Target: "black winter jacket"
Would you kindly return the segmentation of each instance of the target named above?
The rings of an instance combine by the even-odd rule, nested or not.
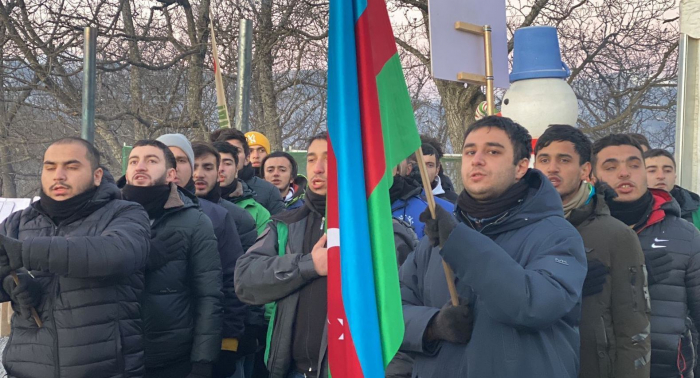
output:
[[[73,378],[142,377],[144,372],[143,332],[140,301],[144,287],[144,270],[150,246],[148,216],[140,205],[120,200],[121,194],[115,185],[104,180],[92,199],[71,217],[56,225],[36,202],[26,209],[9,216],[0,228],[2,234],[23,241],[23,257],[26,269],[30,270],[42,287],[41,303],[36,309],[43,322],[43,327],[39,329],[32,318],[28,320],[14,314],[12,320],[12,332],[3,354],[2,362],[10,377]],[[2,302],[9,300],[7,294],[0,289]]]
[[[171,184],[171,194],[164,207],[166,212],[152,223],[151,229],[154,236],[166,230],[178,229],[190,241],[189,245],[179,252],[176,258],[162,266],[146,273],[146,292],[144,296],[143,313],[145,333],[146,368],[158,368],[185,360],[195,363],[212,363],[217,359],[221,346],[222,320],[222,281],[221,262],[217,249],[217,243],[210,220],[187,195],[187,191],[179,191],[176,185]]]
[[[255,220],[246,210],[239,206],[234,204],[231,202],[221,198],[217,204],[227,210],[235,222],[244,252],[246,252],[255,242],[258,236]]]
[[[195,197],[199,204],[202,210],[212,222],[217,240],[217,248],[221,259],[223,283],[222,287],[224,296],[223,303],[223,323],[222,338],[240,338],[244,333],[244,322],[247,312],[247,306],[240,301],[235,293],[234,278],[235,266],[238,258],[244,253],[236,226],[230,214],[226,209],[207,200]]]
[[[673,270],[668,278],[649,286],[651,301],[651,378],[680,377],[691,377],[693,367],[697,360],[696,342],[692,340],[692,334],[695,328],[700,322],[700,232],[690,223],[680,218],[680,207],[665,190],[649,189],[653,195],[652,209],[646,222],[636,229],[645,255],[653,250],[664,250],[673,258]]]

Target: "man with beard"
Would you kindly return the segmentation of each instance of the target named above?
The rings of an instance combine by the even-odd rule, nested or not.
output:
[[[679,204],[681,209],[681,217],[685,220],[695,225],[696,228],[700,229],[700,196],[697,194],[675,184],[677,178],[676,169],[676,164],[674,156],[666,150],[658,149],[649,150],[644,154],[647,174],[647,180],[650,187],[657,189],[661,189],[669,192]]]
[[[420,214],[427,208],[427,201],[423,193],[423,187],[409,176],[408,160],[404,160],[400,165],[394,168],[393,173],[393,182],[389,192],[393,217],[401,220],[411,226],[419,240],[424,236],[424,224],[419,218]],[[436,205],[440,206],[450,213],[454,213],[454,204],[440,198],[435,198]]]
[[[637,234],[645,256],[651,302],[651,378],[692,376],[692,370],[697,362],[696,342],[693,338],[693,334],[700,323],[700,232],[691,224],[680,218],[680,209],[669,193],[660,189],[648,188],[642,147],[627,134],[612,134],[595,142],[592,150],[593,174],[598,181],[606,183],[617,193],[617,197],[607,201],[612,216],[631,227]]]
[[[124,199],[139,203],[145,208],[151,221],[151,251],[146,271],[146,292],[143,302],[143,316],[145,331],[146,376],[150,378],[161,377],[210,377],[212,368],[221,348],[222,316],[222,277],[221,262],[217,249],[217,243],[211,222],[198,208],[189,192],[180,190],[173,182],[176,177],[176,161],[170,149],[162,143],[154,140],[144,140],[136,142],[129,156],[125,178],[126,184],[122,189]]]
[[[581,365],[580,378],[596,378],[617,377],[640,378],[649,377],[651,342],[649,335],[650,315],[646,294],[647,290],[644,269],[644,256],[636,234],[628,227],[611,216],[603,193],[596,193],[596,189],[589,183],[591,168],[590,158],[592,143],[580,130],[568,125],[552,125],[539,138],[535,147],[535,168],[544,173],[561,196],[565,216],[581,235],[587,253],[588,273],[584,283],[580,330],[581,338]]]
[[[237,156],[237,164],[236,169],[238,173],[238,178],[242,180],[251,189],[254,194],[254,199],[264,207],[273,215],[284,211],[285,207],[278,189],[268,182],[256,176],[253,166],[250,163],[250,148],[247,142],[245,135],[239,130],[228,128],[214,131],[210,136],[211,142],[226,142],[237,148],[239,152]]]
[[[238,232],[231,215],[226,209],[214,203],[199,197],[195,201],[212,223],[217,241],[217,248],[221,259],[223,278],[223,291],[224,295],[223,306],[224,315],[222,336],[223,338],[221,355],[214,367],[214,378],[221,377],[229,377],[235,373],[237,353],[241,348],[245,349],[244,330],[244,324],[248,307],[239,301],[235,293],[233,277],[237,260],[244,252]],[[192,188],[190,193],[194,192],[194,182],[192,178],[193,166],[190,162],[190,156],[194,162],[194,153],[190,143],[183,134],[167,134],[156,139],[168,146],[175,157],[177,163],[175,180],[173,182],[181,188],[186,184]],[[244,210],[239,209],[243,215],[250,217]],[[253,224],[252,217],[249,222]],[[254,225],[251,229],[255,232]]]
[[[250,162],[255,171],[255,175],[261,178],[264,178],[264,172],[262,168],[262,162],[266,156],[270,155],[270,143],[267,137],[261,133],[256,131],[252,131],[245,133],[246,141],[250,149]]]
[[[544,377],[577,378],[579,368],[579,332],[581,290],[586,274],[586,257],[581,237],[573,226],[564,219],[561,200],[549,181],[538,171],[528,169],[532,140],[526,129],[506,117],[491,116],[479,120],[467,129],[462,150],[462,178],[465,189],[458,201],[457,220],[440,206],[435,207],[436,219],[432,219],[428,210],[421,214],[426,236],[400,269],[400,279],[406,330],[401,350],[415,355],[413,375],[420,377],[464,376],[468,377],[537,378]],[[443,269],[443,258],[454,270],[460,302],[456,307],[451,304]]]
[[[328,377],[326,328],[327,306],[327,259],[326,238],[324,234],[326,197],[327,132],[312,137],[307,148],[307,175],[310,179],[305,203],[303,207],[274,216],[269,226],[250,250],[239,260],[236,271],[236,291],[243,301],[253,305],[262,305],[274,302],[276,308],[270,321],[273,326],[268,334],[267,365],[271,378]]]
[[[281,151],[277,151],[268,155],[263,159],[261,168],[263,172],[265,180],[276,186],[279,190],[285,204],[287,210],[292,210],[303,206],[303,199],[307,182],[306,177],[298,175],[298,167],[296,162],[290,154]]]
[[[149,228],[147,215],[139,205],[121,200],[118,188],[103,177],[99,154],[92,144],[78,138],[63,138],[52,143],[43,156],[40,200],[23,210],[12,214],[0,225],[0,275],[2,279],[1,301],[11,301],[15,312],[12,318],[12,333],[4,351],[2,362],[9,377],[144,377],[143,332],[141,317],[141,302],[144,283],[143,271],[149,251]],[[31,308],[35,309],[44,325],[40,329],[31,315]],[[16,272],[20,285],[15,285],[11,271]]]
[[[239,161],[239,150],[235,147],[228,143],[222,142],[216,142],[213,149],[208,154],[218,151],[221,161],[218,172],[218,177],[221,187],[221,198],[241,207],[250,213],[255,221],[258,235],[262,233],[270,220],[270,214],[267,209],[255,200],[255,192],[249,188],[244,181],[237,178],[238,173],[237,168]]]

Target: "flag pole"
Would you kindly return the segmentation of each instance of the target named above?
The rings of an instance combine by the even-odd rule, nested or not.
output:
[[[220,63],[218,55],[218,47],[216,42],[214,25],[213,24],[213,15],[210,9],[210,28],[212,48],[212,55],[214,71],[217,100],[217,109],[219,124],[219,128],[230,128],[231,126],[225,95]]]
[[[416,152],[417,162],[420,173],[425,194],[432,219],[436,219],[435,207],[436,205],[432,191],[431,185],[428,179],[426,167],[423,158],[422,148],[420,146]],[[453,306],[459,306],[459,298],[455,284],[454,274],[450,266],[443,260],[442,262],[446,278],[451,300]]]

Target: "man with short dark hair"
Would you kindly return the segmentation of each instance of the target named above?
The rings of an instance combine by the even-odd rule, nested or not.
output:
[[[672,154],[665,150],[659,149],[653,149],[648,151],[644,154],[647,173],[647,179],[650,187],[664,190],[669,192],[679,204],[681,208],[681,217],[687,221],[694,224],[696,228],[700,229],[700,195],[674,184],[677,179],[675,158]]]
[[[226,378],[235,373],[236,361],[238,356],[237,352],[248,347],[247,340],[243,337],[245,329],[245,323],[248,308],[236,297],[233,277],[237,260],[244,252],[237,228],[231,214],[221,206],[202,198],[192,198],[212,222],[217,240],[217,247],[221,260],[223,279],[223,312],[222,349],[220,357],[214,367],[214,378],[222,377]],[[192,176],[194,165],[194,152],[188,139],[183,134],[166,134],[156,139],[165,144],[172,152],[177,162],[175,183],[181,188],[185,185],[192,188],[189,192],[195,192]],[[245,216],[251,217],[243,210],[238,209]],[[253,223],[252,217],[249,223]]]
[[[237,178],[238,173],[237,168],[239,160],[239,150],[234,146],[228,143],[222,142],[216,142],[213,146],[214,151],[217,151],[221,157],[221,164],[218,171],[219,179],[221,187],[221,198],[234,204],[248,211],[255,221],[258,235],[262,233],[270,220],[270,214],[267,209],[255,200],[255,192],[249,188],[244,181]]]
[[[561,197],[565,216],[581,235],[587,254],[588,272],[584,285],[580,328],[581,342],[580,378],[622,377],[635,378],[649,378],[651,342],[648,332],[650,322],[646,296],[647,288],[644,272],[644,256],[636,234],[630,228],[611,216],[603,193],[596,193],[596,189],[589,183],[591,168],[590,158],[592,143],[580,130],[568,125],[552,125],[540,136],[535,147],[535,160],[534,167],[546,175]]]
[[[238,163],[236,169],[238,173],[238,178],[242,180],[253,191],[255,200],[268,210],[271,216],[286,210],[278,189],[268,182],[256,176],[254,168],[250,163],[250,148],[245,135],[240,130],[234,129],[221,129],[213,132],[210,136],[211,142],[226,142],[238,148],[239,153],[237,157]]]
[[[261,167],[265,180],[276,186],[279,190],[285,204],[288,210],[292,210],[303,206],[303,200],[306,183],[306,178],[298,174],[298,167],[296,162],[290,154],[281,151],[277,151],[266,156],[262,161]]]
[[[639,133],[629,133],[626,135],[628,135],[639,144],[642,149],[643,153],[651,149],[650,144],[648,140],[643,134]]]
[[[221,348],[222,316],[222,276],[221,263],[211,220],[200,211],[189,192],[180,190],[173,182],[176,176],[176,160],[169,148],[159,141],[143,140],[135,143],[128,158],[126,175],[120,182],[126,182],[122,189],[124,199],[139,203],[145,208],[151,222],[151,250],[146,271],[146,283],[143,313],[145,340],[146,376],[150,378],[163,377],[210,377],[213,364],[217,359]]]
[[[269,226],[250,250],[238,262],[236,273],[236,290],[242,300],[252,305],[275,304],[276,308],[270,321],[272,326],[268,334],[268,354],[267,365],[271,378],[302,377],[328,377],[327,343],[325,339],[327,331],[327,257],[326,238],[324,234],[327,181],[327,133],[322,133],[312,138],[307,150],[307,173],[309,184],[305,202],[303,207],[274,216]]]
[[[442,155],[430,144],[424,143],[421,147],[426,171],[432,190],[434,196],[448,201],[453,204],[457,201],[458,195],[453,191],[447,191],[443,188],[441,176],[438,174],[442,171],[441,161]],[[411,158],[416,161],[415,153]]]
[[[144,377],[142,310],[141,304],[144,281],[143,271],[149,251],[149,228],[147,215],[139,205],[123,201],[117,187],[103,177],[99,154],[93,145],[79,138],[63,138],[52,143],[44,153],[40,200],[23,210],[11,214],[0,226],[0,278],[2,282],[0,302],[12,301],[14,313],[11,324],[12,332],[4,351],[2,362],[9,377],[68,377],[73,378]],[[44,325],[40,328],[32,317],[33,307]],[[15,284],[10,272],[16,272],[20,285]]]
[[[648,187],[642,148],[631,136],[623,134],[612,134],[595,142],[592,149],[593,174],[598,181],[605,183],[615,191],[617,198],[608,197],[607,203],[613,216],[632,228],[638,235],[645,257],[651,303],[651,378],[690,376],[697,361],[696,345],[693,335],[700,320],[700,232],[691,224],[680,218],[680,209],[668,192]]]
[[[421,214],[427,236],[401,267],[400,278],[406,330],[401,350],[415,355],[414,376],[425,377],[465,376],[470,377],[543,377],[576,378],[579,371],[579,331],[581,291],[586,274],[586,257],[581,237],[572,225],[564,219],[560,197],[547,178],[538,171],[528,169],[532,149],[531,138],[526,129],[506,117],[490,116],[472,124],[466,131],[462,151],[462,178],[465,189],[458,199],[457,220],[440,206],[436,207],[436,219],[432,219],[428,210]],[[456,307],[451,304],[443,269],[443,258],[454,271],[460,302]]]

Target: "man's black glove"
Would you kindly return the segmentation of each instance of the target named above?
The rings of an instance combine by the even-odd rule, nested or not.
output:
[[[598,294],[603,291],[603,288],[609,273],[609,268],[600,261],[598,260],[588,261],[588,269],[584,284],[582,293],[583,297]]]
[[[197,363],[193,363],[191,372],[187,376],[187,378],[211,378],[212,372],[212,364]]]
[[[16,239],[2,235],[0,235],[0,255],[6,255],[9,262],[9,266],[11,270],[16,270],[23,267],[22,256],[22,242]]]
[[[438,205],[435,207],[436,219],[432,219],[430,210],[427,206],[424,212],[419,215],[419,220],[425,224],[424,232],[429,238],[433,246],[443,246],[451,233],[458,223],[454,216],[442,207]]]
[[[160,268],[175,257],[181,250],[183,248],[187,246],[188,242],[183,233],[177,230],[165,230],[152,237],[151,242],[149,257],[147,265],[147,270],[154,270]]]
[[[13,277],[10,275],[4,278],[2,284],[5,291],[10,297],[12,301],[16,303],[19,308],[19,312],[22,317],[29,319],[32,317],[31,309],[39,306],[42,292],[40,284],[36,281],[27,273],[16,273],[19,280],[19,285],[15,284]]]
[[[648,284],[651,285],[660,282],[669,277],[672,270],[673,259],[666,251],[659,249],[645,253],[645,261],[648,277]]]
[[[453,343],[462,344],[468,343],[471,338],[474,320],[471,309],[465,303],[455,307],[449,302],[440,310],[430,322],[426,330],[425,337],[425,341],[432,342],[441,340]]]

